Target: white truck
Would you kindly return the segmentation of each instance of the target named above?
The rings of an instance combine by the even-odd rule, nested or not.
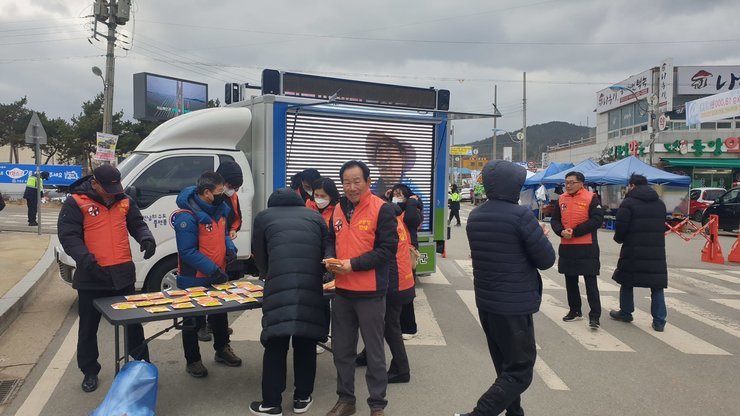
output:
[[[235,240],[240,261],[248,261],[251,251],[251,221],[255,214],[266,207],[269,195],[276,189],[287,186],[292,175],[307,168],[316,168],[325,176],[332,178],[342,190],[338,172],[343,162],[353,159],[365,160],[370,166],[374,192],[381,193],[395,183],[406,183],[424,202],[424,220],[419,232],[421,258],[417,270],[421,274],[435,271],[435,252],[443,252],[446,224],[447,194],[446,171],[448,152],[448,121],[454,113],[437,109],[437,90],[429,89],[435,96],[435,108],[415,108],[348,102],[363,95],[362,90],[351,97],[314,94],[312,99],[285,94],[308,95],[295,87],[285,90],[291,83],[281,77],[283,86],[279,92],[256,97],[224,107],[201,110],[173,118],[157,128],[119,165],[123,186],[139,207],[157,242],[156,255],[145,261],[137,249],[132,252],[136,268],[137,286],[151,292],[174,287],[177,270],[177,254],[172,215],[177,209],[175,198],[183,188],[193,185],[203,171],[214,170],[225,160],[233,160],[241,166],[245,182],[238,192],[244,223]],[[58,246],[56,255],[62,279],[70,283],[76,263]]]

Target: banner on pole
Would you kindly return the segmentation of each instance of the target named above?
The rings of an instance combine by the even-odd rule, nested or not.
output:
[[[97,150],[95,156],[95,160],[111,161],[115,161],[115,151],[117,143],[118,137],[119,136],[115,135],[97,132]]]
[[[686,113],[686,121],[688,126],[692,126],[707,122],[710,122],[740,116],[740,90],[734,90],[717,94],[685,103]]]
[[[82,177],[82,166],[78,165],[40,165],[41,172],[49,172],[49,178],[43,182],[46,185],[68,185]],[[0,183],[25,184],[30,176],[36,173],[36,165],[30,164],[10,164],[0,163]]]

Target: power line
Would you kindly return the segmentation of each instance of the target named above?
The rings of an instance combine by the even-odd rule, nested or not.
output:
[[[53,57],[42,57],[44,58],[36,57],[10,58],[0,58],[0,64],[6,64],[18,62],[39,61],[47,61],[68,60],[87,59],[94,58],[98,58],[106,55],[86,55],[84,56],[75,56]]]

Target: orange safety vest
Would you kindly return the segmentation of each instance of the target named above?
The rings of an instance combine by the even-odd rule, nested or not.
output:
[[[380,208],[387,202],[372,194],[369,190],[362,195],[360,201],[355,207],[351,222],[348,222],[340,204],[335,206],[333,224],[335,235],[336,254],[338,259],[351,259],[373,250],[375,242],[375,236]],[[387,287],[377,287],[377,277],[375,269],[367,271],[354,271],[348,274],[336,276],[336,288],[356,292],[370,292],[385,291]]]
[[[585,189],[581,189],[574,195],[565,193],[559,198],[559,203],[561,214],[561,222],[564,229],[573,228],[588,221],[590,217],[589,214],[589,208],[594,195],[593,193]],[[561,239],[561,244],[593,244],[591,232],[587,234],[569,239]]]
[[[72,196],[79,207],[83,216],[83,237],[86,247],[95,257],[101,268],[126,263],[132,261],[126,220],[129,209],[129,199],[125,198],[114,202],[109,208],[86,195],[74,194]]]
[[[231,202],[231,207],[234,213],[234,220],[231,225],[230,230],[233,231],[237,231],[241,227],[242,221],[238,207],[239,207],[238,196],[237,192],[234,192],[230,198]]]
[[[329,204],[321,211],[316,204],[314,200],[310,199],[306,201],[305,206],[308,208],[318,212],[321,214],[328,228],[330,225],[331,219],[336,205]]]
[[[221,269],[226,271],[226,218],[222,217],[217,221],[211,218],[211,224],[205,224],[198,222],[198,251],[215,263]],[[192,276],[193,267],[183,263],[178,256],[178,274],[185,276]],[[199,278],[208,277],[199,270],[195,270],[195,277]],[[191,210],[180,209],[176,212],[186,212],[195,215]]]
[[[414,286],[414,279],[410,256],[410,250],[411,246],[410,235],[404,221],[405,212],[397,217],[397,231],[399,239],[396,257],[398,276],[398,292],[409,289]]]

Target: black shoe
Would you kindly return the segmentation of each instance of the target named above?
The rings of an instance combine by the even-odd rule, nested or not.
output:
[[[36,222],[31,222],[27,225],[32,226],[38,226],[38,223]]]
[[[568,314],[563,317],[562,320],[566,322],[577,320],[582,318],[582,314],[581,312],[569,311]]]
[[[657,332],[663,332],[665,326],[663,325],[658,325],[654,323],[652,323],[652,328]]]
[[[461,223],[457,223],[456,226],[459,227],[461,226]]]
[[[82,390],[87,393],[95,391],[98,388],[99,382],[98,376],[94,374],[86,374],[81,385]]]
[[[209,342],[212,340],[212,336],[208,331],[205,325],[203,325],[198,329],[197,334],[199,341],[204,342]]]
[[[280,406],[274,407],[263,407],[262,404],[264,402],[256,401],[250,404],[249,409],[252,414],[260,416],[268,416],[273,415],[282,416],[282,409]]]
[[[202,378],[208,376],[208,371],[200,360],[186,365],[186,372],[192,376],[196,378]]]
[[[293,412],[297,414],[301,414],[307,412],[312,403],[312,397],[310,395],[307,400],[298,399],[294,399],[293,402]]]
[[[356,367],[357,366],[367,366],[367,357],[365,352],[363,350],[362,352],[358,354],[355,360]]]
[[[592,329],[599,329],[600,325],[599,319],[597,318],[590,318],[589,321],[589,327]]]
[[[408,383],[410,380],[410,375],[409,373],[403,374],[398,374],[388,373],[388,384],[404,383]]]
[[[611,319],[619,321],[628,323],[633,321],[633,317],[632,316],[626,315],[617,310],[611,310],[609,314],[609,315]]]
[[[215,361],[226,365],[232,367],[237,367],[242,365],[242,360],[235,355],[231,347],[228,345],[221,350],[215,352]]]

